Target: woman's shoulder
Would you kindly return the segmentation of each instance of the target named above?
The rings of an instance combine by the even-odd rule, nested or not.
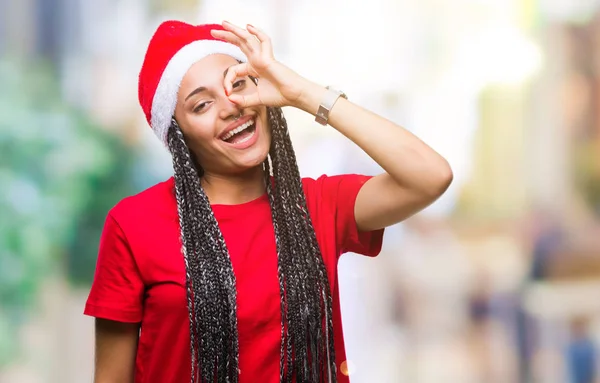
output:
[[[307,201],[311,206],[314,202],[319,205],[324,204],[330,204],[334,202],[338,190],[343,181],[353,175],[347,174],[342,174],[332,175],[322,174],[316,177],[302,177],[302,184]]]

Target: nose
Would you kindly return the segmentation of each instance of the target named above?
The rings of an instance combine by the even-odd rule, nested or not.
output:
[[[219,103],[220,111],[220,118],[226,120],[234,118],[240,116],[242,112],[242,108],[230,101],[228,97],[225,94],[221,99]]]

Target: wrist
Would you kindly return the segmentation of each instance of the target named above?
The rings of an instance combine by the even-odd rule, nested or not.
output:
[[[299,97],[293,106],[306,112],[312,115],[316,115],[317,111],[322,100],[327,91],[326,88],[310,81],[306,80],[302,87],[302,90]]]

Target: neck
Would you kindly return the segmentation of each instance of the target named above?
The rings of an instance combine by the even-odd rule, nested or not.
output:
[[[211,204],[234,205],[248,202],[258,198],[264,194],[266,190],[264,182],[264,173],[261,165],[244,173],[233,175],[221,175],[205,173],[201,179],[201,184]]]

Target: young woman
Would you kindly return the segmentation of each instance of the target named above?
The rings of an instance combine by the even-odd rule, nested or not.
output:
[[[384,229],[423,209],[443,193],[452,180],[452,172],[444,158],[403,128],[350,102],[339,93],[309,81],[274,59],[269,36],[254,27],[241,28],[231,24],[194,26],[171,20],[160,25],[149,45],[139,79],[139,99],[150,125],[172,154],[175,177],[121,201],[109,212],[101,240],[95,278],[84,313],[96,317],[95,383],[141,382],[243,382],[250,383],[301,382],[349,382],[340,369],[345,357],[338,292],[337,261],[347,251],[373,256],[379,254]],[[320,123],[332,126],[357,145],[386,171],[375,177],[356,175],[325,176],[301,180],[282,111],[283,106],[294,106],[314,115]]]

